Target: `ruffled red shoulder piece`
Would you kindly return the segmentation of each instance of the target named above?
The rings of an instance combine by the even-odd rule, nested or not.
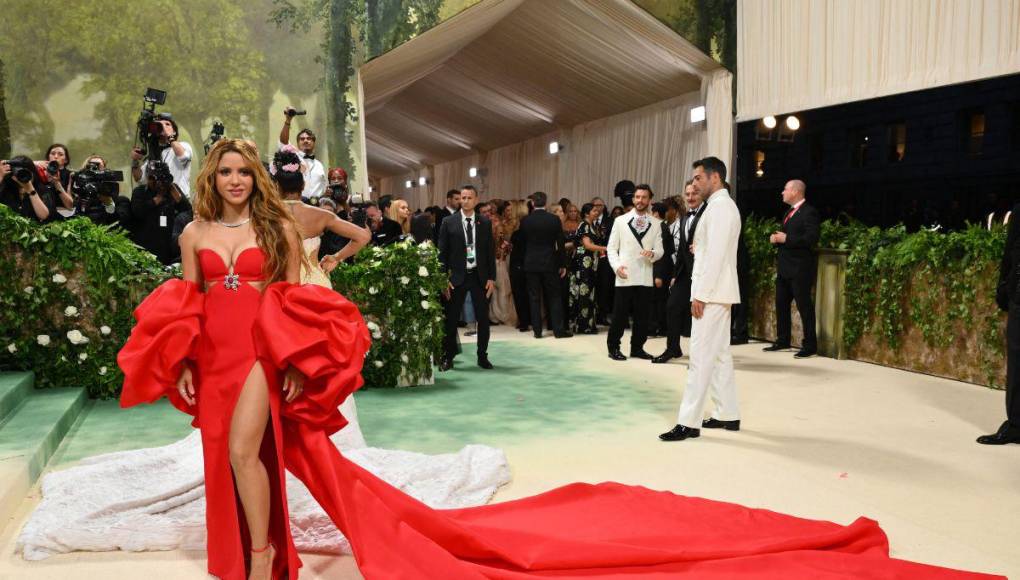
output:
[[[270,285],[264,292],[255,325],[254,335],[258,354],[282,371],[292,365],[306,377],[303,394],[282,408],[283,416],[326,431],[332,434],[348,423],[338,411],[338,406],[364,383],[360,373],[370,344],[370,334],[362,316],[355,305],[333,290],[312,284],[299,285],[283,282]]]
[[[156,288],[134,311],[136,324],[124,346],[118,354],[117,361],[125,376],[120,402],[122,407],[130,407],[143,402],[151,403],[166,395],[175,407],[194,416],[196,409],[185,403],[176,390],[176,382],[180,375],[182,362],[186,359],[194,359],[200,333],[204,302],[204,296],[197,283],[173,278]]]

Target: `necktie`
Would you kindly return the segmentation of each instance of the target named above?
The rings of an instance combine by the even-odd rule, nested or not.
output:
[[[467,232],[466,230],[467,242],[469,244],[474,244],[474,234],[472,226],[472,218],[466,218]]]
[[[796,212],[798,208],[794,207],[789,210],[783,221],[783,225],[787,225],[786,224]]]

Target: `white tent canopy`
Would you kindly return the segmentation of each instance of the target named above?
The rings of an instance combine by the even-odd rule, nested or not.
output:
[[[438,202],[448,188],[471,181],[494,195],[517,197],[538,189],[578,199],[608,192],[619,179],[646,181],[670,193],[680,190],[691,160],[712,153],[728,161],[732,144],[730,72],[629,0],[484,0],[416,38],[365,64],[361,70],[369,173],[381,192],[399,194],[421,205]],[[690,108],[707,105],[708,122],[691,123]],[[565,151],[556,157],[547,153],[548,140],[565,142]],[[404,181],[426,178],[429,185],[406,191]],[[482,175],[470,181],[467,167],[481,167]]]

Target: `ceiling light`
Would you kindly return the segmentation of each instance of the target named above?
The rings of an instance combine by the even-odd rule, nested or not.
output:
[[[554,155],[558,153],[561,149],[561,148],[560,144],[556,141],[552,141],[549,145],[549,152]]]
[[[405,183],[406,188],[409,189],[413,187],[413,183],[411,180],[407,180]]]
[[[690,119],[691,123],[695,123],[700,122],[705,120],[706,116],[706,111],[705,106],[698,106],[691,109],[690,114]]]
[[[422,176],[423,177],[419,177],[418,182],[419,186],[424,186],[427,184],[427,180],[426,177]]]
[[[797,131],[800,127],[800,122],[798,118],[794,115],[790,115],[785,122],[787,128],[792,131]]]
[[[769,129],[775,128],[777,124],[777,121],[775,117],[770,115],[771,116],[764,117],[762,121],[765,127]]]
[[[477,177],[478,173],[478,168],[476,167],[473,167],[469,168],[469,177],[473,178]]]

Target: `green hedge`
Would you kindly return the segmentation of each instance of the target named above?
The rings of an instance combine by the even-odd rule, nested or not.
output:
[[[902,226],[886,229],[865,226],[858,222],[827,221],[822,223],[820,247],[849,250],[846,278],[846,303],[844,317],[844,340],[851,351],[865,335],[876,335],[880,343],[891,349],[900,349],[908,326],[918,329],[928,347],[944,350],[947,356],[967,355],[953,350],[962,329],[974,330],[980,344],[971,346],[987,355],[979,361],[989,385],[995,385],[1004,350],[1003,316],[994,303],[994,289],[1007,233],[1002,227],[990,231],[975,225],[958,232],[942,233],[925,230],[908,234]],[[778,221],[751,216],[745,221],[744,232],[752,264],[751,303],[759,303],[763,295],[774,291],[776,249],[768,242],[768,235],[779,228]]]
[[[0,370],[34,370],[38,387],[81,386],[94,398],[118,397],[123,377],[116,364],[116,354],[129,335],[134,322],[131,314],[136,305],[153,289],[168,278],[181,275],[178,270],[164,268],[152,255],[133,244],[121,230],[97,226],[82,218],[40,226],[21,217],[0,204]],[[403,371],[405,384],[430,376],[432,355],[438,351],[442,333],[441,310],[437,296],[444,285],[434,247],[400,243],[384,249],[364,248],[355,265],[342,265],[333,272],[334,285],[360,307],[375,336],[365,367],[366,386],[396,387]]]

